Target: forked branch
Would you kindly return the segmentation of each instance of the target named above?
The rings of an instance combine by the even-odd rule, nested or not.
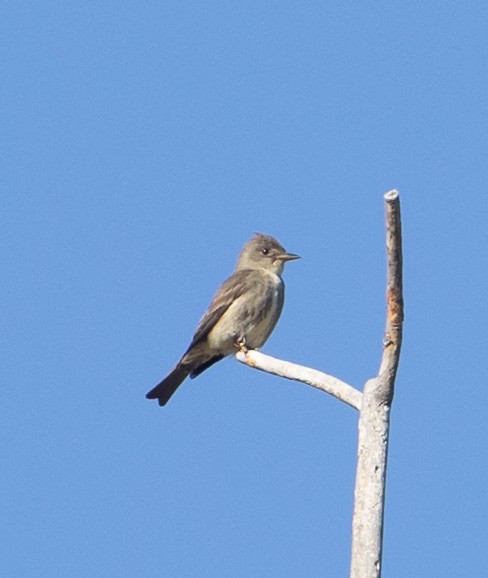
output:
[[[403,315],[402,270],[402,244],[399,193],[395,189],[385,194],[386,212],[387,284],[386,299],[387,311],[385,333],[383,343],[383,353],[378,376],[368,381],[364,388],[359,421],[358,454],[352,536],[351,578],[381,578],[382,545],[386,473],[388,448],[390,409],[394,392],[394,383],[398,366],[402,337]]]
[[[241,352],[235,354],[238,360],[250,366],[279,376],[309,384],[330,394],[360,411],[359,421],[358,454],[353,525],[351,568],[350,578],[381,578],[381,567],[385,487],[388,446],[390,409],[394,391],[394,383],[398,366],[402,339],[403,314],[402,271],[402,243],[399,192],[393,190],[385,194],[386,216],[387,280],[386,303],[387,314],[382,357],[378,376],[366,382],[363,393],[337,378],[307,367],[274,358],[255,351]]]

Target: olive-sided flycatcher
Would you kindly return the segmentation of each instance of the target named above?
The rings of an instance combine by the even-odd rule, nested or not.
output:
[[[280,316],[284,301],[284,283],[281,277],[285,262],[299,258],[298,255],[287,253],[277,240],[264,234],[256,234],[243,248],[233,273],[220,287],[198,325],[190,345],[172,372],[145,396],[149,399],[158,399],[160,406],[165,405],[181,383],[189,376],[194,378],[219,360],[240,350],[256,349],[261,347],[271,334]]]

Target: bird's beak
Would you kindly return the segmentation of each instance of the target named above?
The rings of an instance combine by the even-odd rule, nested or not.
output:
[[[275,258],[279,260],[285,262],[298,259],[301,257],[298,255],[289,253],[285,253],[281,255],[279,255]]]

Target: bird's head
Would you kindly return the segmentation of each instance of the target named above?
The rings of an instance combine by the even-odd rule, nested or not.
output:
[[[264,269],[280,276],[283,271],[285,262],[298,259],[298,255],[287,252],[277,240],[270,236],[259,233],[256,233],[247,243],[244,247],[239,257],[236,270],[253,269]]]

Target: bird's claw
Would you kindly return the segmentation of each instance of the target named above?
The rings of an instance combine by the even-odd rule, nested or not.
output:
[[[239,337],[236,341],[236,343],[235,344],[239,351],[241,351],[245,354],[247,354],[249,350],[248,349],[245,344],[246,340],[245,337]]]

